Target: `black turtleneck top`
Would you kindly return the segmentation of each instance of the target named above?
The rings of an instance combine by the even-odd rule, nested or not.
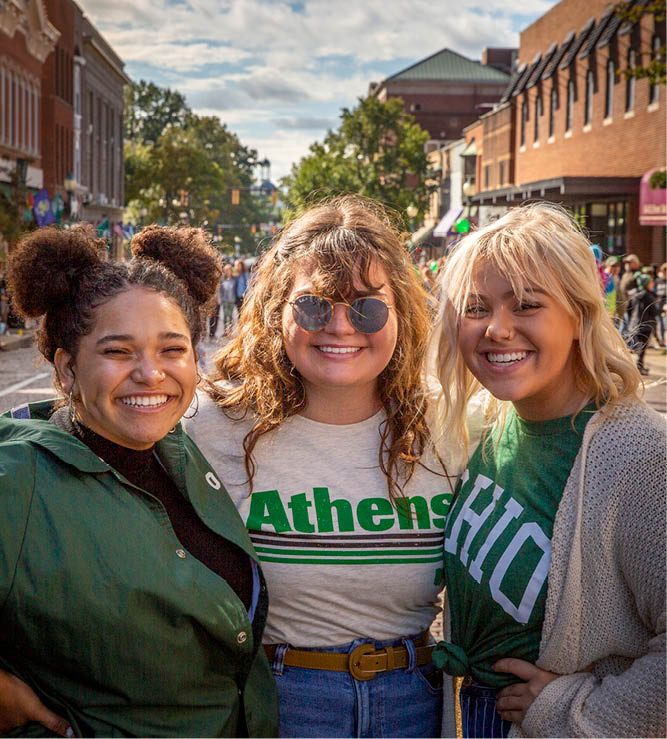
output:
[[[153,448],[145,450],[133,450],[117,444],[99,435],[77,422],[73,427],[74,434],[107,464],[124,476],[131,483],[156,497],[165,508],[176,536],[186,550],[216,574],[225,579],[249,610],[252,601],[253,578],[249,556],[239,547],[213,531],[200,519],[191,503],[180,491],[158,460]]]

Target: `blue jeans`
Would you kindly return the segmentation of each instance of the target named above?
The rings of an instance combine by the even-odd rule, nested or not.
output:
[[[279,707],[279,737],[439,737],[441,732],[442,689],[437,680],[440,676],[432,664],[414,667],[414,645],[411,638],[382,641],[363,639],[332,647],[315,648],[311,651],[348,653],[361,644],[370,642],[377,649],[387,646],[405,645],[411,658],[407,668],[377,673],[371,680],[357,680],[350,673],[284,666],[282,662],[284,649],[278,647],[272,665],[278,689]],[[437,687],[430,683],[426,676],[432,677]]]
[[[467,739],[482,738],[502,738],[507,737],[512,723],[501,718],[496,709],[496,699],[497,689],[481,685],[473,682],[472,684],[463,684],[460,693],[463,738]]]

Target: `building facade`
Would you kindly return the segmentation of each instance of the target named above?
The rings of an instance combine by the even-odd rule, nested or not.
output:
[[[647,64],[665,37],[664,24],[657,24],[649,13],[636,24],[623,22],[609,8],[605,0],[593,0],[585,5],[575,0],[563,0],[521,33],[518,68],[499,105],[481,119],[484,126],[484,155],[480,161],[481,175],[474,200],[477,204],[509,207],[527,199],[544,199],[562,203],[571,209],[607,254],[637,253],[644,262],[665,261],[665,226],[640,224],[640,179],[653,169],[665,167],[666,87],[650,84],[649,79],[626,78],[624,71],[639,64]]]
[[[61,35],[49,20],[41,0],[0,0],[0,183],[8,183],[10,176],[10,171],[17,167],[29,188],[36,191],[43,187],[44,173],[41,122],[43,117],[42,94],[42,70],[44,62],[54,49]]]
[[[393,75],[379,83],[370,83],[368,95],[373,95],[382,101],[397,97],[402,99],[406,110],[412,114],[421,127],[429,132],[431,140],[442,143],[460,138],[462,129],[476,119],[484,109],[489,109],[500,99],[510,78],[509,71],[515,49],[486,49],[482,59],[492,61],[495,65],[472,60],[449,49],[443,49],[435,54]]]

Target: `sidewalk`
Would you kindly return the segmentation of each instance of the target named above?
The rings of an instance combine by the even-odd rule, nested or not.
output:
[[[10,329],[10,331],[0,336],[0,351],[9,351],[23,347],[26,347],[31,345],[34,339],[35,329],[26,329],[20,330],[14,329]]]

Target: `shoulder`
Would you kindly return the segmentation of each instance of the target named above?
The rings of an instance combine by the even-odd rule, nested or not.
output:
[[[635,458],[643,450],[651,451],[659,449],[664,451],[667,434],[667,419],[641,401],[617,405],[610,413],[597,412],[586,427],[591,439],[591,447],[614,454],[614,456],[625,461]]]

